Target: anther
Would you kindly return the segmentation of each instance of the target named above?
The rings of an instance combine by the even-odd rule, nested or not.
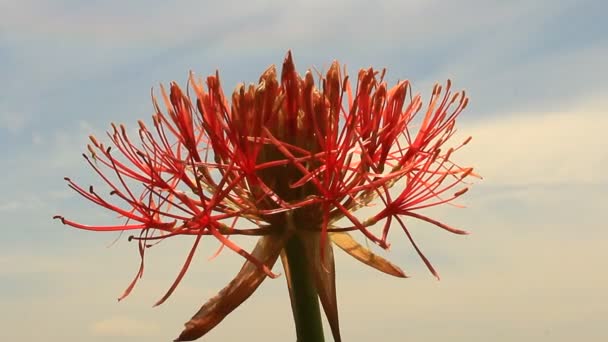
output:
[[[94,137],[96,136],[90,135],[89,138],[91,142],[92,142],[94,146],[98,147],[99,145],[99,144],[96,138]]]
[[[468,168],[461,176],[460,178],[461,180],[465,178],[470,175],[473,171],[473,168]]]
[[[464,188],[454,194],[454,197],[458,197],[462,195],[468,191],[470,189],[468,188]]]

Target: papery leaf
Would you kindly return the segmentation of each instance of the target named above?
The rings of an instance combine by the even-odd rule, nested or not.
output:
[[[215,296],[207,301],[193,317],[185,324],[185,328],[180,335],[175,341],[192,341],[197,339],[204,335],[218,324],[230,313],[242,303],[249,298],[267,276],[267,274],[252,263],[247,261],[233,280]],[[259,239],[257,244],[252,253],[253,256],[259,260],[269,268],[272,268],[277,259],[285,243],[285,237],[274,235],[269,235]]]
[[[347,253],[367,265],[387,274],[397,277],[406,278],[407,276],[400,268],[382,257],[375,254],[370,250],[363,246],[353,239],[351,235],[346,232],[337,232],[329,234],[331,241]]]

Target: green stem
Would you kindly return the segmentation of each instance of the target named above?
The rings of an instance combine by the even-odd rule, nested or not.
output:
[[[297,342],[324,342],[324,338],[321,315],[318,297],[313,274],[311,274],[307,254],[299,237],[295,234],[289,240],[285,247],[285,253],[287,258],[290,277],[291,299],[297,335]]]

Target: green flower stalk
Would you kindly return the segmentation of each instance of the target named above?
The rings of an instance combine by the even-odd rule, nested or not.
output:
[[[173,82],[168,93],[161,85],[161,96],[165,112],[153,96],[155,112],[151,127],[139,121],[139,143],[135,144],[123,126],[113,125],[109,133],[112,149],[92,137],[85,159],[111,190],[109,198],[102,196],[92,188],[85,189],[66,177],[69,186],[88,200],[124,217],[124,223],[111,226],[85,225],[56,215],[63,223],[77,228],[96,231],[135,231],[129,239],[138,241],[141,260],[139,272],[120,298],[127,297],[143,273],[145,252],[157,242],[178,235],[192,235],[192,247],[173,284],[156,305],[163,303],[174,291],[188,269],[201,239],[212,238],[245,258],[245,263],[234,279],[194,315],[176,341],[191,341],[203,336],[250,296],[267,277],[277,278],[272,266],[281,258],[290,293],[298,341],[303,342],[323,341],[319,301],[328,320],[334,341],[341,341],[336,296],[333,245],[379,271],[398,277],[407,277],[401,269],[357,243],[350,233],[357,233],[381,248],[388,249],[388,232],[395,226],[402,230],[432,274],[438,274],[414,241],[407,227],[413,218],[457,234],[467,233],[419,213],[421,209],[450,202],[467,191],[465,177],[475,176],[472,168],[457,166],[451,159],[453,153],[470,141],[445,148],[455,131],[456,119],[469,102],[464,92],[452,92],[450,80],[445,87],[436,84],[424,112],[420,95],[408,96],[410,82],[402,81],[389,89],[383,79],[386,71],[360,70],[354,88],[337,61],[316,84],[311,70],[302,77],[296,72],[291,53],[287,53],[280,76],[273,65],[262,74],[257,85],[239,85],[229,99],[223,94],[218,73],[203,80],[190,76],[191,96],[185,93]],[[230,239],[231,234],[254,236],[259,240],[253,251],[246,251]],[[362,208],[374,213],[363,220],[356,211]]]

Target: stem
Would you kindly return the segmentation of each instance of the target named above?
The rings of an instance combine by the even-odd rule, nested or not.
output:
[[[297,342],[324,342],[324,337],[319,302],[313,274],[310,271],[309,260],[298,235],[294,234],[289,240],[285,247],[285,251],[290,277],[287,277],[289,283],[292,307],[296,328],[297,338]]]

